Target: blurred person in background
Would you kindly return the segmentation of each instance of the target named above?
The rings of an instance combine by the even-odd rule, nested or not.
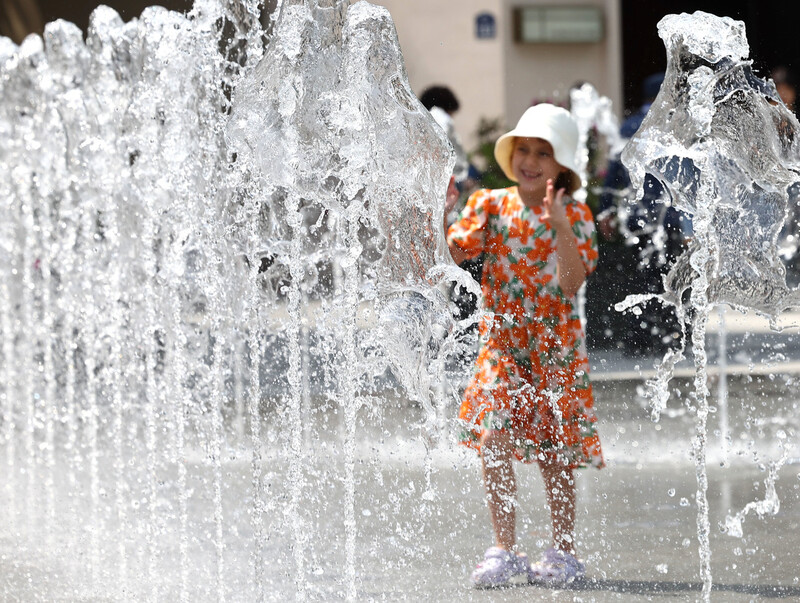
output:
[[[454,149],[456,156],[456,161],[453,171],[457,187],[461,185],[468,177],[469,165],[468,158],[460,139],[455,130],[453,119],[454,114],[459,110],[460,104],[457,98],[449,87],[436,85],[426,89],[420,97],[420,101],[446,133],[447,137]]]
[[[774,83],[777,91],[781,99],[786,106],[792,113],[796,113],[796,100],[797,94],[796,83],[792,73],[785,66],[777,66],[771,71],[770,76]]]
[[[785,241],[792,241],[793,244],[785,246],[782,254],[787,272],[787,282],[793,287],[800,285],[800,246],[797,242],[800,238],[800,209],[792,203],[784,225],[783,231],[780,238]],[[793,115],[797,115],[796,110],[797,90],[796,81],[791,71],[786,66],[775,66],[770,73],[770,77],[782,102]],[[795,137],[795,129],[788,119],[783,118],[778,128],[788,141]]]
[[[456,161],[453,171],[453,180],[448,191],[449,198],[455,196],[456,202],[449,204],[453,209],[451,213],[455,216],[463,207],[467,197],[477,189],[480,175],[469,162],[467,154],[455,130],[453,115],[461,108],[458,99],[449,87],[438,85],[425,89],[420,97],[420,101],[444,131],[456,154]],[[477,307],[477,299],[465,289],[456,285],[451,292],[451,298],[459,309],[458,319],[462,320],[474,312]],[[481,282],[483,255],[461,262],[460,267],[469,273],[477,282]],[[452,216],[446,216],[449,225]]]

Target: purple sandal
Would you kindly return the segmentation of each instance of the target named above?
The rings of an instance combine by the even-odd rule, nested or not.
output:
[[[553,548],[549,548],[544,552],[540,561],[531,565],[529,571],[529,581],[536,584],[551,585],[565,585],[585,576],[585,566],[573,554]]]
[[[529,579],[530,567],[527,556],[514,554],[498,547],[491,547],[486,551],[484,558],[473,572],[471,576],[472,585],[476,588],[493,588],[505,586],[518,582],[528,583]]]

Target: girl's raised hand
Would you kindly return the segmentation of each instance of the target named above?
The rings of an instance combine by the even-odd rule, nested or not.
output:
[[[554,189],[554,184],[552,179],[547,180],[546,195],[543,199],[543,211],[541,218],[548,221],[556,228],[570,226],[563,201],[565,189],[561,188],[556,192]]]

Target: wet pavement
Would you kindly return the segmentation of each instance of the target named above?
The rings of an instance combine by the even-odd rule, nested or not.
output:
[[[701,590],[695,505],[696,477],[691,453],[694,428],[690,367],[673,381],[670,402],[658,423],[651,420],[647,399],[642,396],[646,360],[595,353],[593,359],[599,427],[608,467],[578,473],[577,546],[587,566],[587,578],[565,590],[528,586],[477,592],[469,586],[468,575],[492,541],[476,455],[454,444],[454,438],[424,433],[424,410],[390,392],[372,399],[359,411],[354,448],[356,601],[608,601],[699,600]],[[198,449],[188,456],[186,566],[189,601],[257,601],[255,564],[261,566],[266,601],[294,600],[299,588],[312,601],[345,600],[349,592],[346,511],[347,473],[341,414],[323,399],[316,400],[299,462],[300,502],[294,507],[288,476],[292,468],[286,418],[278,407],[267,415],[264,427],[263,539],[254,536],[251,452],[241,440],[223,449],[222,549],[215,535],[213,471],[207,454]],[[708,460],[713,601],[800,600],[800,417],[794,361],[799,359],[791,330],[777,335],[747,325],[749,335],[730,329],[730,358],[749,356],[748,362],[731,362],[726,380],[728,440],[722,439],[718,373],[711,376]],[[179,600],[180,564],[177,478],[168,466],[158,475],[157,531],[117,530],[112,493],[102,492],[103,507],[97,517],[87,518],[85,509],[73,509],[69,491],[58,491],[58,523],[45,533],[41,505],[25,505],[18,497],[16,521],[0,527],[0,601],[78,601]],[[518,541],[532,558],[548,544],[549,520],[537,468],[517,464],[519,484]],[[780,508],[761,517],[753,510],[744,517],[742,538],[723,533],[725,518],[766,497],[768,470],[782,462],[775,488]],[[128,474],[127,524],[146,514],[146,474],[132,466]],[[123,533],[125,583],[121,583],[120,533]],[[447,416],[455,416],[457,399],[448,401]]]
[[[579,472],[577,545],[587,565],[587,579],[565,591],[523,586],[499,591],[474,591],[467,576],[491,541],[477,459],[472,452],[448,444],[428,451],[409,419],[422,419],[421,408],[388,397],[383,407],[362,412],[358,432],[355,478],[357,601],[599,601],[698,600],[700,591],[695,509],[695,470],[689,454],[693,432],[691,412],[674,408],[657,423],[650,422],[645,401],[637,398],[635,382],[607,381],[596,384],[600,424],[608,467]],[[784,377],[731,384],[733,438],[728,465],[722,462],[720,444],[712,439],[709,455],[712,563],[715,601],[800,600],[800,470],[792,385]],[[292,600],[296,589],[292,545],[298,533],[306,544],[304,582],[309,600],[341,600],[347,595],[343,446],[334,421],[324,431],[311,434],[312,453],[303,462],[302,504],[295,517],[287,512],[289,459],[277,448],[265,457],[265,600]],[[145,598],[155,588],[158,600],[178,600],[177,519],[168,517],[155,541],[157,575],[144,582],[147,552],[143,534],[130,534],[127,563],[129,583],[125,594],[115,593],[116,543],[109,511],[97,554],[103,566],[92,589],[87,533],[53,535],[53,545],[16,538],[5,530],[0,538],[0,594],[3,601],[113,601]],[[225,598],[229,601],[256,601],[251,564],[254,559],[249,454],[245,448],[227,449],[223,497]],[[207,504],[212,495],[210,469],[195,457],[189,485],[189,571],[192,601],[217,601],[213,524]],[[547,545],[549,522],[537,468],[519,465],[519,545],[533,557]],[[729,537],[718,528],[724,519],[765,496],[766,468],[783,454],[774,437],[779,429],[792,435],[776,489],[781,504],[778,513],[759,518],[754,511],[745,518],[742,538]],[[771,407],[759,411],[747,405],[765,391]],[[167,475],[164,500],[174,496]],[[279,444],[284,436],[277,432],[264,434]],[[293,517],[298,520],[299,532],[293,532]],[[688,388],[685,380],[675,388]]]
[[[584,472],[579,479],[578,547],[587,565],[587,579],[567,589],[546,589],[532,586],[480,592],[470,589],[467,576],[490,540],[476,462],[460,458],[451,466],[436,461],[430,500],[424,501],[423,470],[402,459],[381,465],[382,483],[380,488],[372,471],[358,472],[357,509],[357,601],[599,601],[698,600],[700,593],[693,499],[695,487],[693,467],[658,462],[637,464],[613,463],[600,472]],[[784,468],[777,487],[782,506],[776,516],[746,518],[743,538],[731,538],[715,528],[729,510],[738,509],[763,494],[763,474],[757,468],[711,469],[709,493],[712,511],[712,561],[715,601],[747,601],[780,598],[800,600],[798,576],[800,541],[800,506],[797,487],[798,466]],[[22,547],[6,534],[0,541],[0,592],[3,601],[92,601],[137,600],[148,592],[147,584],[132,583],[126,597],[114,594],[110,574],[100,588],[91,590],[86,571],[69,565],[80,560],[42,555],[39,546]],[[306,556],[308,599],[321,601],[342,600],[346,592],[341,515],[332,501],[342,496],[339,489],[328,483],[325,503],[313,506],[321,513],[307,517],[314,553]],[[532,555],[546,546],[548,519],[537,471],[526,466],[518,471],[520,487],[520,545]],[[289,526],[274,517],[267,548],[266,601],[292,600],[295,589],[292,573]],[[247,569],[250,560],[229,531],[226,558],[226,601],[256,601]],[[217,600],[213,585],[214,565],[196,550],[192,570],[192,601]],[[159,559],[158,600],[178,600],[174,582],[178,574],[174,559],[164,555]],[[231,512],[232,501],[226,502],[227,531],[235,527],[239,538],[247,538],[247,526]],[[130,558],[131,570],[143,560]],[[205,554],[212,548],[205,542]]]

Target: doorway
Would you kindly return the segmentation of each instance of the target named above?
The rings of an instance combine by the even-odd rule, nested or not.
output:
[[[797,28],[800,21],[800,3],[778,0],[622,0],[623,96],[626,113],[636,110],[642,103],[642,81],[650,74],[666,70],[666,52],[662,40],[658,37],[657,24],[664,15],[685,12],[691,13],[700,10],[720,16],[726,16],[744,22],[756,74],[765,78],[775,66],[784,66],[793,74],[796,83],[800,75],[800,39],[797,34]]]

